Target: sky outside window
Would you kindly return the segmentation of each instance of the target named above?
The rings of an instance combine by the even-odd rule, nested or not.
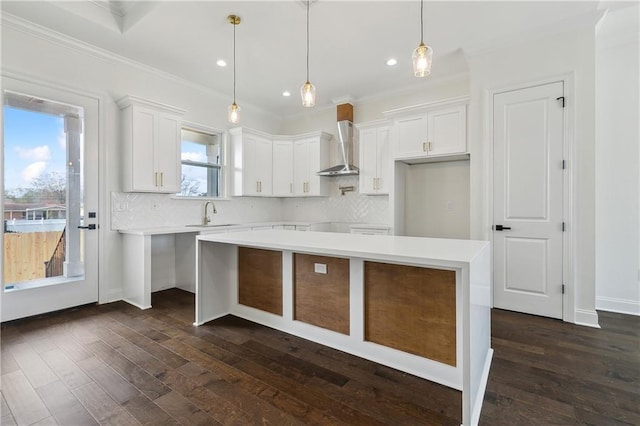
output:
[[[4,106],[4,138],[5,194],[20,188],[29,188],[33,180],[41,176],[52,173],[57,173],[64,177],[66,173],[66,139],[64,131],[64,118],[56,116]]]

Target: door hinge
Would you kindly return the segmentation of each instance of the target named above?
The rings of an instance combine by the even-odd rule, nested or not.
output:
[[[565,232],[566,226],[565,227],[565,222],[562,222],[562,232]]]
[[[562,168],[563,170],[566,169],[566,160],[563,159],[562,162]]]
[[[563,96],[559,97],[557,97],[556,100],[561,100],[562,102],[562,107],[565,108],[565,97]]]
[[[562,284],[562,294],[565,294],[565,286],[566,285]]]

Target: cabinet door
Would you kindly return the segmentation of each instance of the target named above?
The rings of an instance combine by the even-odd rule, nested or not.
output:
[[[316,174],[323,168],[324,161],[323,160],[323,146],[320,138],[312,138],[307,140],[307,153],[308,157],[307,162],[307,196],[316,196],[325,195],[322,185],[322,178]]]
[[[428,113],[428,131],[429,155],[442,155],[466,152],[466,106],[459,106],[457,107],[434,111]]]
[[[396,121],[397,135],[395,158],[403,158],[425,156],[427,155],[427,115],[421,115],[419,116],[401,118]]]
[[[242,149],[236,153],[241,156],[242,172],[242,195],[259,195],[259,186],[257,168],[257,157],[258,142],[255,136],[243,133],[239,142],[242,144]]]
[[[174,116],[163,114],[158,114],[157,119],[156,153],[155,154],[157,179],[156,184],[157,192],[174,193],[180,192],[181,172],[180,155],[181,157],[180,140],[180,121]]]
[[[390,131],[388,127],[377,128],[376,137],[376,166],[377,174],[375,184],[376,194],[389,194],[389,190],[390,176],[392,168],[392,160],[390,156],[389,139]]]
[[[258,184],[258,195],[265,196],[272,196],[273,178],[273,163],[272,154],[273,156],[272,140],[261,137],[256,137],[256,146],[254,162]]]
[[[293,143],[290,141],[274,140],[273,145],[273,196],[293,196]]]
[[[131,159],[131,191],[156,191],[155,149],[156,115],[155,111],[148,110],[143,108],[133,107],[129,107],[132,108],[131,129],[131,136],[130,147],[132,156]]]
[[[359,151],[360,149],[359,162],[360,174],[359,181],[360,193],[365,194],[371,194],[375,193],[377,174],[377,165],[378,161],[377,156],[377,128],[370,128],[368,129],[364,129],[359,132]]]
[[[307,191],[309,176],[309,146],[307,140],[298,140],[294,142],[294,152],[293,156],[294,162],[294,196],[307,196]]]

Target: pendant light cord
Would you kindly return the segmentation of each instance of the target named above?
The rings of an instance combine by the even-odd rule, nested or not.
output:
[[[234,21],[233,26],[233,102],[235,105],[236,101],[236,25],[237,25]]]
[[[306,33],[307,39],[307,50],[306,59],[307,77],[306,81],[309,82],[309,30],[309,13],[310,3],[309,5],[310,0],[307,0],[307,15],[306,19],[307,19],[306,23],[307,29]]]
[[[423,16],[424,0],[421,0],[421,8],[420,19],[421,35],[420,37],[421,41],[421,45],[423,42]]]

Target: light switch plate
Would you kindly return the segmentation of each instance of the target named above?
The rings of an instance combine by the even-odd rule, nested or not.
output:
[[[323,274],[327,274],[327,266],[326,264],[314,263],[314,272],[317,273]]]

